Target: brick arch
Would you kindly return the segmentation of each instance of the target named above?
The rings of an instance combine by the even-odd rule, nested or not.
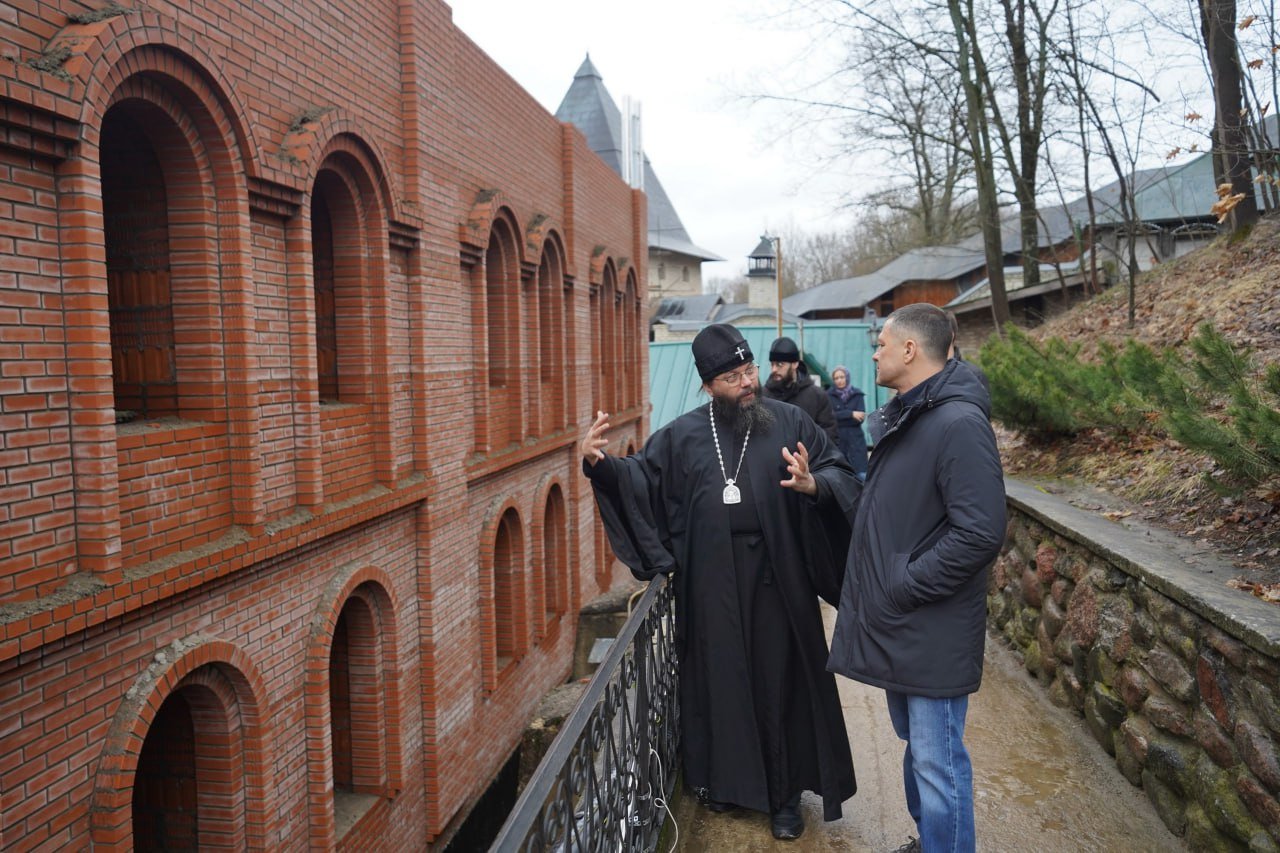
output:
[[[399,205],[396,193],[390,182],[386,165],[388,161],[375,142],[360,134],[353,121],[337,112],[336,107],[334,112],[327,113],[316,121],[315,139],[325,140],[322,146],[317,146],[308,171],[314,185],[314,175],[329,161],[335,158],[348,158],[352,165],[350,171],[357,181],[362,198],[379,200],[380,206],[366,211],[377,215],[370,225],[385,235],[390,220],[398,215]]]
[[[220,708],[230,725],[232,712],[238,714],[242,781],[229,774],[228,781],[237,786],[243,802],[243,827],[239,835],[250,849],[268,849],[267,821],[275,817],[273,790],[267,785],[267,773],[273,766],[272,739],[265,730],[274,715],[262,675],[248,654],[230,642],[199,634],[177,640],[156,654],[131,687],[111,721],[96,775],[91,808],[91,837],[93,845],[114,849],[127,848],[132,837],[132,796],[138,760],[149,729],[164,700],[177,691],[193,686],[208,691],[214,701],[203,703],[203,714],[216,714]]]
[[[588,279],[589,285],[595,288],[601,286],[604,282],[607,270],[616,283],[618,275],[618,264],[605,245],[596,245],[593,250],[589,268]]]
[[[559,223],[549,215],[540,213],[533,216],[524,232],[525,238],[524,257],[531,259],[538,259],[545,250],[559,251],[561,259],[565,258],[565,253],[562,239],[560,235],[563,230]]]
[[[470,254],[482,257],[489,244],[495,223],[502,219],[506,221],[514,239],[518,265],[523,265],[531,256],[527,250],[528,239],[518,239],[523,231],[519,224],[521,220],[515,210],[515,206],[501,190],[491,188],[478,191],[465,219],[459,226],[459,238],[465,249],[464,256]]]
[[[527,598],[523,589],[527,564],[526,553],[527,526],[514,497],[496,498],[491,504],[481,528],[479,558],[480,568],[481,660],[482,683],[486,694],[496,690],[500,678],[506,670],[499,667],[499,636],[501,615],[498,611],[499,598],[509,597],[511,608],[509,631],[511,661],[507,668],[513,667],[527,649]],[[510,578],[498,578],[497,573],[497,545],[504,521],[514,517],[518,540],[512,544],[515,563]],[[509,581],[510,586],[500,590],[499,581]]]
[[[238,153],[233,159],[254,177],[261,175],[256,155],[260,149],[246,111],[230,81],[222,74],[222,64],[214,59],[203,38],[194,32],[177,30],[172,22],[149,10],[132,10],[128,13],[88,24],[68,24],[50,41],[50,50],[66,47],[72,52],[62,68],[74,77],[71,99],[81,101],[80,125],[86,141],[96,146],[95,134],[115,92],[127,77],[149,71],[169,78],[198,98],[206,113],[216,117],[223,148]]]
[[[384,570],[373,566],[351,564],[338,568],[319,596],[312,617],[305,662],[304,691],[308,791],[308,822],[312,846],[332,850],[337,842],[332,780],[333,776],[333,753],[331,743],[330,683],[329,668],[334,633],[344,607],[355,598],[369,608],[380,643],[381,729],[385,739],[379,746],[386,770],[381,774],[382,796],[392,796],[403,788],[401,759],[397,626],[398,605],[391,579]]]

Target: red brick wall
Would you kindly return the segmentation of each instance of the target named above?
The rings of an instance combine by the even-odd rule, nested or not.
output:
[[[260,849],[323,847],[419,849],[458,822],[507,759],[540,697],[570,672],[575,608],[612,581],[611,562],[596,555],[596,518],[574,445],[603,397],[617,402],[618,445],[645,435],[642,292],[626,290],[629,277],[644,282],[645,202],[458,31],[440,0],[365,0],[335,3],[159,2],[99,22],[68,23],[84,3],[20,4],[0,39],[0,173],[0,847],[9,850],[130,846],[133,778],[150,725],[167,696],[195,697],[200,771],[233,806],[222,826],[202,813],[199,829]],[[158,157],[183,168],[168,174],[174,321],[179,403],[175,416],[116,426],[99,149],[108,110],[132,120],[147,115]],[[380,734],[360,747],[379,799],[343,840],[335,837],[329,702],[330,641],[339,612],[358,596],[378,637],[372,674]],[[310,201],[323,166],[348,206],[343,226],[361,239],[358,341],[342,341],[363,384],[354,403],[319,404]],[[501,610],[515,660],[484,678],[498,636],[491,578],[495,508],[517,522],[513,611]],[[484,260],[496,218],[508,223],[518,257],[508,298],[510,329],[489,334]],[[519,341],[507,362],[511,445],[476,449],[473,437],[489,434],[489,341]],[[617,292],[611,373],[603,376],[591,359],[606,268]],[[547,494],[563,494],[563,554],[553,585],[541,565]],[[561,302],[552,312],[538,283],[546,251],[563,252]],[[561,587],[567,612],[548,618],[545,589]],[[541,336],[554,328],[563,343],[544,347]],[[49,56],[65,58],[59,67],[33,68]]]

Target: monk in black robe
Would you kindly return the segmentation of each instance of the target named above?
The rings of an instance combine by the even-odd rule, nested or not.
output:
[[[716,812],[739,806],[771,814],[773,836],[788,841],[804,830],[798,807],[801,791],[812,790],[822,797],[826,821],[841,817],[841,805],[856,789],[850,749],[833,676],[825,669],[828,653],[818,599],[837,600],[848,540],[848,514],[856,505],[860,485],[844,457],[807,414],[792,405],[763,398],[751,350],[734,327],[719,323],[701,331],[693,344],[695,362],[711,400],[656,431],[639,453],[622,459],[603,453],[608,414],[601,412],[579,446],[614,551],[640,579],[673,572],[676,589],[682,756],[686,785]]]

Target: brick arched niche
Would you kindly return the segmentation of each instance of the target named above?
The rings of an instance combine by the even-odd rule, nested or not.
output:
[[[234,260],[241,247],[230,245],[219,220],[236,208],[241,170],[225,134],[218,106],[188,87],[186,81],[159,70],[144,70],[127,77],[114,90],[97,132],[111,345],[113,390],[117,421],[175,416],[197,421],[226,421],[226,365],[222,259]]]
[[[558,632],[560,621],[568,609],[570,600],[569,543],[568,514],[564,488],[558,477],[546,474],[540,483],[537,492],[537,515],[539,522],[535,529],[532,581],[533,586],[532,595],[534,607],[534,634],[537,639],[553,638]]]
[[[593,274],[598,275],[592,283],[594,333],[592,339],[593,385],[595,408],[614,414],[621,410],[623,403],[621,384],[627,380],[618,374],[622,367],[622,355],[618,346],[620,321],[619,312],[620,294],[618,289],[617,270],[613,259],[602,255],[599,264],[593,264]]]
[[[321,458],[325,501],[341,500],[390,477],[389,401],[384,378],[390,373],[387,361],[387,278],[389,263],[387,214],[379,187],[381,171],[359,140],[345,133],[331,140],[318,167],[309,202],[315,376],[325,451]]]
[[[520,301],[521,259],[516,238],[518,227],[512,212],[504,206],[494,219],[484,257],[484,280],[485,326],[487,360],[486,383],[488,393],[487,412],[489,450],[500,450],[519,440],[523,434],[521,395],[524,383]]]
[[[84,151],[88,193],[100,189],[101,231],[73,226],[65,237],[69,244],[102,242],[104,259],[76,265],[67,281],[67,292],[89,292],[96,340],[110,343],[110,364],[93,365],[95,395],[84,395],[83,401],[110,399],[107,410],[87,415],[117,420],[115,477],[86,470],[76,486],[89,492],[118,490],[120,564],[130,566],[206,543],[225,533],[236,515],[250,522],[251,499],[243,482],[233,477],[233,443],[251,458],[245,420],[230,416],[247,408],[244,374],[235,369],[236,330],[246,325],[245,228],[247,221],[247,192],[239,147],[222,93],[210,89],[210,78],[174,52],[147,45],[123,55],[94,88],[107,93],[87,116]],[[163,467],[154,463],[157,452],[167,460]]]
[[[263,730],[271,710],[262,706],[267,691],[257,668],[243,651],[228,642],[195,634],[177,641],[159,652],[131,687],[113,718],[97,773],[91,813],[91,836],[95,847],[122,849],[146,847],[148,839],[204,850],[268,849],[267,818],[274,815],[265,773],[272,765],[271,740]]]
[[[528,605],[526,591],[526,565],[524,529],[519,512],[511,499],[495,501],[488,512],[481,534],[480,568],[481,656],[482,685],[486,693],[493,692],[505,676],[514,670],[517,663],[528,650]]]
[[[619,319],[624,376],[618,377],[625,396],[623,403],[624,408],[631,409],[640,406],[642,384],[640,331],[643,323],[643,311],[639,296],[637,276],[634,267],[628,267],[625,277],[625,285],[619,307]]]
[[[375,275],[369,249],[371,242],[365,205],[373,200],[361,189],[360,170],[349,156],[336,152],[323,162],[315,181],[311,198],[311,220],[315,325],[319,395],[322,402],[368,403],[370,396],[371,377],[370,305],[363,286]]]
[[[320,596],[312,621],[306,663],[305,711],[308,775],[308,823],[312,846],[331,850],[346,832],[380,798],[393,798],[402,787],[396,606],[389,577],[377,567],[349,565],[338,570]],[[338,812],[351,816],[351,823],[339,824]]]
[[[570,422],[568,392],[571,360],[569,326],[572,316],[572,291],[566,280],[566,257],[564,247],[558,233],[551,231],[542,244],[536,279],[537,309],[537,325],[533,339],[538,341],[540,398],[536,412],[540,422],[533,426],[534,433],[542,435],[565,429]]]

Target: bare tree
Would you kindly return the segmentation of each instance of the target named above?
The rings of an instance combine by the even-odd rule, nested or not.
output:
[[[780,92],[781,82],[771,80],[770,91],[754,93],[750,99],[789,106],[792,132],[803,134],[809,149],[822,147],[817,161],[824,166],[846,167],[852,161],[878,164],[878,179],[872,187],[859,192],[844,205],[902,228],[899,241],[905,248],[951,242],[967,235],[975,224],[974,183],[965,135],[965,105],[953,62],[930,43],[937,28],[929,16],[904,10],[891,27],[868,27],[864,8],[850,0],[812,0],[801,5],[808,14],[806,25],[826,34],[843,58],[836,67],[824,66],[818,79],[805,79]],[[817,67],[810,63],[795,63],[807,69]]]
[[[1114,122],[1108,120],[1090,84],[1089,72],[1105,68],[1097,56],[1086,56],[1083,38],[1077,25],[1073,7],[1066,8],[1067,38],[1059,51],[1060,73],[1067,83],[1066,90],[1076,105],[1082,145],[1095,133],[1116,177],[1118,185],[1118,199],[1127,240],[1128,325],[1133,327],[1136,317],[1136,283],[1137,267],[1136,242],[1141,227],[1134,199],[1135,146],[1128,143],[1131,137],[1127,129],[1133,118],[1131,114],[1122,114],[1117,97],[1112,98],[1111,105],[1116,118]],[[1098,220],[1091,186],[1085,186],[1089,215],[1089,233],[1094,276],[1096,271]],[[1096,45],[1109,43],[1109,36],[1104,19],[1096,32],[1090,34],[1088,43]],[[1117,82],[1123,80],[1131,82],[1114,64],[1104,76],[1111,85],[1110,91],[1114,93]],[[1131,138],[1141,138],[1140,126]],[[1150,90],[1135,83],[1146,94],[1151,95]],[[1137,113],[1139,121],[1146,113],[1140,109]],[[1114,62],[1115,51],[1110,51],[1109,58]]]

